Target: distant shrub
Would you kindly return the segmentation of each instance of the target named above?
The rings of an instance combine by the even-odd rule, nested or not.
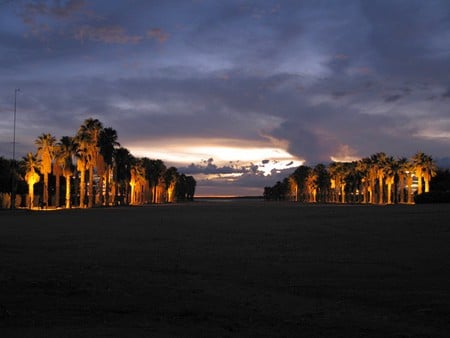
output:
[[[422,194],[414,196],[414,200],[416,204],[435,203],[450,203],[450,191],[436,191],[434,192],[422,193]]]

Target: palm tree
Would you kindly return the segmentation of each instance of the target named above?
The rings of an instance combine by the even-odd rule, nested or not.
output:
[[[131,199],[130,204],[142,204],[144,199],[143,198],[143,193],[147,182],[145,178],[145,169],[142,164],[142,161],[136,160],[132,163],[130,172],[131,176],[130,181],[131,191],[130,196],[131,194]]]
[[[38,147],[37,152],[37,156],[41,164],[40,171],[44,176],[43,198],[43,202],[46,207],[48,204],[48,176],[52,170],[52,161],[54,157],[55,144],[56,140],[50,133],[45,134],[45,133],[38,137],[35,141],[35,143]]]
[[[395,177],[397,173],[398,169],[398,165],[397,161],[395,161],[393,157],[386,157],[385,162],[384,168],[384,172],[385,182],[387,186],[387,204],[392,204],[392,187],[395,181]]]
[[[33,153],[29,152],[26,157],[23,157],[23,168],[26,174],[25,179],[28,185],[29,199],[29,204],[30,209],[33,208],[34,194],[34,184],[40,182],[40,177],[36,170],[40,168],[41,164],[40,162]]]
[[[296,200],[299,202],[306,202],[309,200],[309,196],[307,190],[307,186],[306,182],[310,172],[312,170],[311,168],[307,166],[301,165],[291,174],[291,176],[295,181],[297,185],[297,196]]]
[[[351,195],[351,202],[356,203],[361,203],[361,197],[364,193],[363,176],[359,169],[359,164],[358,166],[359,161],[348,162],[345,166],[346,170],[346,186]]]
[[[89,149],[91,141],[90,139],[90,135],[86,133],[78,133],[75,138],[76,149],[75,150],[75,155],[77,159],[76,164],[77,171],[80,173],[79,194],[80,194],[79,201],[79,205],[82,209],[85,207],[86,187],[86,171],[89,167],[89,163],[91,162],[91,153]]]
[[[291,174],[288,179],[289,185],[290,196],[290,200],[297,202],[298,200],[298,185],[295,179]]]
[[[313,203],[317,202],[317,194],[318,182],[317,184],[318,177],[317,173],[313,170],[311,170],[308,176],[306,181],[306,185],[308,193],[309,199],[308,197],[308,202]]]
[[[332,162],[328,167],[330,178],[331,187],[334,189],[333,196],[333,202],[338,202],[345,203],[345,172],[343,163],[339,162]]]
[[[315,174],[316,178],[315,183],[316,181],[316,196],[315,201],[318,202],[326,202],[328,194],[329,194],[330,186],[330,179],[329,174],[324,164],[319,163],[314,167],[313,171]]]
[[[55,162],[62,171],[62,174],[65,178],[66,183],[65,206],[66,208],[70,208],[71,204],[71,178],[73,171],[73,167],[72,158],[76,151],[77,147],[74,138],[67,136],[63,136],[57,145],[57,150],[55,160]]]
[[[398,203],[405,203],[405,189],[407,185],[407,178],[411,170],[410,169],[410,163],[407,158],[403,157],[401,158],[400,158],[396,161],[397,165],[397,181],[398,185],[396,191],[397,189],[397,199]]]
[[[360,178],[361,184],[361,192],[363,196],[363,200],[362,203],[366,203],[368,202],[367,195],[368,194],[370,189],[369,184],[370,186],[369,167],[369,162],[367,158],[357,161],[355,169],[357,174]]]
[[[89,118],[84,121],[79,130],[78,134],[85,136],[90,142],[86,144],[86,149],[89,154],[88,161],[86,162],[89,173],[89,177],[88,206],[89,208],[93,207],[95,197],[93,188],[94,186],[94,170],[98,161],[98,157],[100,149],[99,147],[100,135],[103,125],[98,119]]]
[[[176,168],[175,167],[171,167],[166,170],[166,171],[164,175],[165,186],[166,190],[166,201],[171,204],[174,200],[174,192],[176,183],[178,179],[179,174]]]
[[[131,167],[133,162],[133,158],[128,149],[124,148],[117,148],[114,153],[114,162],[115,164],[114,169],[115,193],[116,194],[115,199],[116,201],[123,200],[123,203],[128,204],[128,195],[129,191],[128,187],[131,179]]]
[[[192,176],[186,176],[186,191],[187,199],[189,200],[193,200],[194,198],[196,186],[196,181],[194,177]]]
[[[378,203],[383,205],[384,201],[383,195],[384,185],[384,176],[387,158],[386,154],[384,152],[380,152],[371,156],[371,158],[373,169],[372,167],[373,172],[378,181]]]
[[[152,189],[152,203],[159,203],[158,196],[158,185],[163,182],[164,174],[166,168],[162,160],[156,159],[158,160],[146,160],[144,163],[146,174],[146,178],[149,182]]]
[[[423,189],[423,182],[425,182],[425,192],[429,192],[429,184],[432,177],[436,175],[437,168],[431,156],[427,155],[422,152],[418,152],[413,156],[412,160],[415,170],[415,174],[418,180],[418,194],[421,194]]]
[[[100,154],[104,163],[106,166],[104,175],[105,177],[105,199],[101,198],[101,203],[104,204],[109,205],[110,193],[110,181],[113,163],[113,155],[116,147],[120,147],[120,143],[117,141],[118,137],[117,132],[112,128],[108,127],[101,130],[99,143],[100,149]],[[103,193],[101,196],[103,197]]]
[[[364,167],[365,175],[367,175],[363,178],[366,182],[366,187],[369,194],[369,198],[368,203],[373,204],[371,203],[375,203],[375,188],[377,177],[377,167],[376,163],[371,156],[366,158],[361,159],[360,169]]]

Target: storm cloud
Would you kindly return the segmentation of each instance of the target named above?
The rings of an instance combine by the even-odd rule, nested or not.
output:
[[[117,129],[122,146],[148,145],[171,139],[203,139],[206,145],[211,138],[283,148],[295,158],[311,165],[332,160],[367,156],[380,150],[396,156],[409,156],[420,149],[436,158],[449,157],[450,135],[449,98],[450,40],[450,5],[448,1],[226,1],[109,2],[99,1],[22,1],[0,2],[0,156],[11,157],[11,127],[15,88],[22,88],[17,98],[17,148],[21,156],[33,149],[33,140],[44,131],[58,136],[73,134],[85,118],[92,116]],[[230,173],[237,169],[225,163],[201,163],[206,158],[199,158],[190,168],[193,172],[207,174],[212,170]],[[271,178],[256,172],[245,173],[227,184],[243,186],[252,180],[266,182]],[[207,158],[217,158],[212,152]]]

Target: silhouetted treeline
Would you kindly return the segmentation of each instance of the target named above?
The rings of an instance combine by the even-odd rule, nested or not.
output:
[[[193,177],[182,174],[174,167],[167,168],[162,160],[134,157],[127,149],[120,146],[117,133],[113,128],[103,126],[100,120],[89,118],[81,125],[75,136],[64,136],[58,141],[50,134],[42,134],[35,140],[36,152],[29,152],[21,161],[13,161],[0,157],[0,206],[4,208],[15,207],[31,207],[64,206],[68,208],[74,206],[83,207],[122,205],[138,205],[148,203],[167,203],[186,200],[193,200],[197,183]]]
[[[303,203],[370,203],[377,204],[414,203],[414,196],[430,192],[430,188],[449,190],[449,171],[438,171],[433,159],[429,156],[421,152],[416,153],[411,159],[403,158],[396,159],[381,152],[358,161],[348,162],[333,162],[327,166],[319,164],[314,167],[301,165],[290,176],[270,187],[265,187],[263,192],[265,200],[288,200]]]

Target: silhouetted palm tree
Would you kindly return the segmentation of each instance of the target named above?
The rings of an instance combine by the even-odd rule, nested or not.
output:
[[[110,180],[112,172],[113,160],[113,155],[116,147],[120,147],[120,143],[117,141],[118,137],[117,132],[112,128],[108,127],[101,130],[100,135],[100,142],[99,140],[100,151],[103,161],[106,166],[104,175],[105,183],[105,199],[101,198],[101,203],[104,204],[109,205],[110,201]],[[104,196],[101,194],[102,198]]]
[[[300,202],[308,202],[309,198],[306,182],[310,172],[312,169],[309,167],[304,165],[300,165],[291,175],[291,177],[296,181],[297,185],[297,194],[298,192],[297,201]],[[289,181],[288,184],[289,186]]]
[[[91,162],[91,152],[89,149],[91,141],[89,134],[79,132],[75,138],[76,149],[75,153],[77,161],[76,164],[77,170],[80,174],[79,192],[80,196],[79,205],[82,208],[86,207],[85,201],[86,195],[86,170],[88,169]]]
[[[315,201],[323,203],[327,201],[328,193],[329,195],[330,185],[330,178],[329,173],[327,169],[324,164],[320,163],[314,167],[313,171],[316,177],[315,184],[316,182],[316,194]]]
[[[128,149],[124,148],[117,148],[114,153],[114,179],[116,187],[115,188],[115,201],[123,201],[123,203],[128,204],[129,183],[131,179],[131,167],[133,162],[133,158]]]

